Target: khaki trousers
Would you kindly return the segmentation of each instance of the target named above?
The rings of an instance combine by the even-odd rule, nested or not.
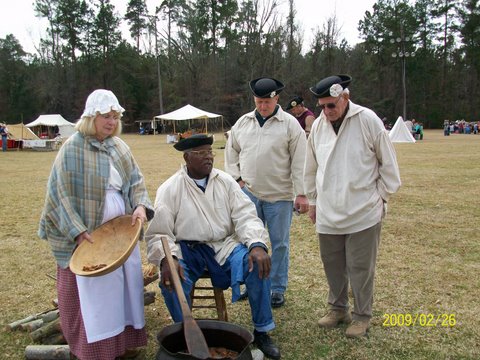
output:
[[[372,311],[375,271],[377,254],[380,241],[381,221],[375,225],[357,233],[341,235],[323,234],[318,234],[320,246],[320,253],[329,287],[328,303],[331,309],[342,310],[348,310],[349,306],[348,292],[349,286],[349,282],[352,289],[354,300],[353,320],[369,320],[372,316]]]

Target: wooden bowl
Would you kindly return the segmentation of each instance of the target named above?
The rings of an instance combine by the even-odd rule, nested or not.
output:
[[[77,275],[86,276],[98,276],[107,274],[113,271],[123,264],[128,258],[135,247],[139,238],[142,226],[139,219],[134,226],[131,225],[131,215],[123,215],[110,220],[106,222],[93,231],[91,235],[93,242],[84,241],[77,247],[72,256],[70,262],[70,270]],[[96,267],[102,267],[95,270],[90,270]]]

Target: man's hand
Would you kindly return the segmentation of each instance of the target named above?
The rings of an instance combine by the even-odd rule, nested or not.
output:
[[[294,206],[301,214],[306,213],[309,209],[309,205],[307,197],[304,195],[297,195],[295,199]]]
[[[171,270],[169,266],[168,262],[166,258],[163,258],[161,262],[160,268],[161,272],[161,283],[168,291],[172,291],[173,287],[173,280]],[[174,271],[177,271],[181,280],[185,281],[185,277],[183,271],[183,269],[178,260],[178,259],[174,258],[174,261],[176,268]]]
[[[256,262],[258,267],[259,278],[262,279],[268,278],[270,273],[271,267],[271,261],[270,257],[263,247],[259,246],[255,246],[250,250],[248,259],[249,265],[249,272],[253,272],[254,262]]]
[[[313,224],[317,223],[316,222],[316,206],[314,205],[310,205],[309,208],[308,212],[308,216],[309,216]]]

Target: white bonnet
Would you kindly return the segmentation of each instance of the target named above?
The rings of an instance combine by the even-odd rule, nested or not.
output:
[[[119,103],[117,98],[112,91],[107,90],[103,89],[97,89],[90,94],[87,99],[84,111],[81,117],[92,116],[96,116],[97,112],[101,114],[106,114],[113,110],[122,114],[125,110]]]

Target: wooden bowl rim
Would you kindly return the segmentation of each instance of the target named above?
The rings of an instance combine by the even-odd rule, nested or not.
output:
[[[80,264],[78,259],[83,251],[91,244],[84,240],[74,251],[70,260],[70,270],[77,275],[91,277],[104,275],[114,271],[126,261],[130,255],[138,241],[142,228],[140,219],[139,218],[134,226],[136,227],[134,236],[128,247],[119,258],[100,269],[92,271],[84,271],[82,267],[86,264]],[[101,225],[92,232],[92,237],[97,232],[101,231],[103,228],[111,225],[111,223],[120,221],[123,222],[131,221],[131,215],[121,215],[106,222]],[[101,238],[94,240],[97,241],[102,241]]]

